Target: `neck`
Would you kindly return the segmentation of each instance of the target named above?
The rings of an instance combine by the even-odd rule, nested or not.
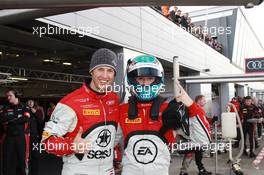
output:
[[[99,91],[101,90],[97,88],[93,82],[92,80],[89,85],[86,84],[90,89],[100,95],[105,94],[105,92]]]
[[[101,92],[100,91],[95,85],[92,80],[90,84],[89,85],[89,87],[94,91],[99,93],[103,93]]]

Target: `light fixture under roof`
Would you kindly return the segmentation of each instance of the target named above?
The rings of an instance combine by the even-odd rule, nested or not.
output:
[[[246,4],[245,7],[247,9],[253,8],[254,7],[254,3],[252,2],[250,2]]]
[[[64,65],[71,66],[73,64],[69,62],[63,62],[62,64]]]
[[[10,77],[7,79],[12,80],[16,80],[23,81],[27,81],[29,79],[22,77]]]
[[[50,63],[55,61],[52,59],[44,59],[43,62],[48,62],[46,63],[50,62]]]

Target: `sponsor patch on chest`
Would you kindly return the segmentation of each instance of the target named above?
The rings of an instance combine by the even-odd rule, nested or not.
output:
[[[138,123],[142,123],[142,122],[141,118],[131,119],[126,118],[125,121],[125,123],[132,123],[133,124]]]
[[[106,104],[109,105],[114,105],[115,103],[115,101],[113,100],[110,100],[106,101]]]
[[[89,116],[93,115],[98,116],[100,115],[100,110],[98,109],[83,109],[83,115],[85,116]]]

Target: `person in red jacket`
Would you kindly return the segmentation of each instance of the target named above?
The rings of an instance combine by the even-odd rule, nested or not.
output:
[[[236,109],[238,113],[240,109],[240,102],[236,99],[238,98],[234,97],[231,99],[231,103],[234,104],[234,105]],[[230,110],[230,112],[235,112],[233,106]]]
[[[203,109],[206,103],[206,100],[204,95],[197,95],[195,98],[195,102],[202,110],[200,111],[200,115],[198,115],[189,119],[189,124],[190,122],[189,128],[190,132],[189,136],[183,135],[182,136],[187,139],[192,143],[197,143],[202,146],[210,144],[212,135],[211,132],[209,123],[204,110]],[[195,156],[195,162],[199,171],[198,175],[210,175],[213,173],[206,170],[203,163],[202,164],[203,156],[203,149],[195,149],[193,152]],[[188,175],[187,169],[188,167],[187,159],[189,154],[185,154],[183,160],[180,175]]]
[[[115,53],[111,50],[102,48],[98,50],[92,55],[89,72],[90,72],[92,78],[90,82],[87,81],[78,89],[64,97],[56,106],[52,114],[50,121],[46,123],[42,138],[42,143],[44,143],[45,149],[48,153],[54,154],[58,156],[63,156],[63,163],[62,175],[108,175],[114,173],[113,162],[113,155],[114,141],[119,118],[119,110],[118,112],[119,100],[117,94],[113,92],[109,92],[107,88],[112,84],[116,73],[117,57]]]
[[[239,129],[238,125],[237,123],[237,136],[236,141],[233,146],[234,148],[238,148],[239,147],[239,143],[241,139],[240,127]],[[230,103],[232,103],[235,107],[238,113],[240,113],[240,102],[236,99],[238,98],[234,97],[232,98]],[[233,107],[231,107],[230,112],[235,112],[235,111]],[[241,122],[242,124],[242,121],[240,117]]]
[[[147,174],[156,175],[169,175],[170,153],[168,146],[169,143],[174,143],[175,141],[173,133],[173,129],[183,128],[183,131],[186,127],[183,122],[188,116],[188,112],[193,116],[202,114],[202,109],[195,104],[180,85],[178,84],[181,91],[180,95],[169,102],[168,102],[158,94],[163,90],[164,77],[164,73],[162,65],[155,57],[147,55],[142,55],[128,61],[127,68],[127,81],[129,85],[129,89],[131,96],[128,102],[120,106],[120,125],[122,129],[124,138],[124,152],[122,160],[123,169],[122,170],[122,175],[143,175]]]

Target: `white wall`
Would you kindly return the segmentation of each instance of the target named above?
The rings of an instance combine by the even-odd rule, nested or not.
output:
[[[245,68],[245,58],[249,58],[262,57],[264,52],[264,50],[253,31],[246,19],[244,15],[240,9],[238,9],[237,14],[237,18],[235,35],[234,44],[234,48],[233,52],[232,61],[235,64],[240,67]],[[260,19],[255,19],[258,20]]]

